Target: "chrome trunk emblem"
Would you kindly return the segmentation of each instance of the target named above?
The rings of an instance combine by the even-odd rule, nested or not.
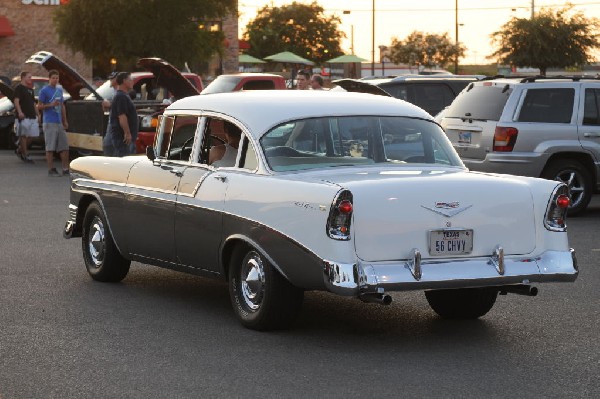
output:
[[[447,217],[451,217],[456,215],[472,207],[472,204],[464,207],[460,207],[460,203],[458,201],[448,202],[443,202],[439,201],[435,203],[435,207],[429,207],[422,205],[420,206],[433,212]]]

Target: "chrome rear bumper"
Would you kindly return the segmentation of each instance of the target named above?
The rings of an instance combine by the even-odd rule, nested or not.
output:
[[[415,290],[482,287],[549,282],[572,282],[577,278],[578,273],[575,250],[567,251],[548,251],[535,258],[507,256],[503,257],[500,265],[498,253],[489,257],[466,259],[421,260],[417,253],[414,259],[396,262],[360,262],[356,264],[342,264],[324,261],[324,273],[325,285],[329,291],[340,295],[355,296],[362,294]],[[418,257],[418,273],[414,273]]]

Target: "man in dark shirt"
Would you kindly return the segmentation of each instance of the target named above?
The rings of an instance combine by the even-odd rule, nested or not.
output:
[[[115,156],[123,156],[135,153],[135,141],[137,137],[138,129],[138,117],[133,103],[128,94],[133,86],[133,82],[129,73],[125,72],[121,72],[116,76],[118,86],[117,91],[113,99],[109,118],[112,131],[112,137]]]
[[[16,151],[17,155],[25,162],[30,163],[34,162],[27,153],[29,144],[34,137],[39,137],[39,121],[38,111],[35,104],[32,76],[30,72],[21,72],[21,83],[15,88],[14,95],[14,103],[16,114],[15,128],[19,139],[19,146]]]

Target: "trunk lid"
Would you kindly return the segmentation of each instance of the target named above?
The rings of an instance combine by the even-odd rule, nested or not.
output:
[[[535,250],[536,224],[531,190],[526,183],[508,175],[488,175],[480,173],[467,173],[462,170],[438,168],[418,169],[397,169],[384,169],[349,175],[330,176],[325,179],[350,190],[354,198],[353,220],[351,230],[354,239],[357,256],[366,261],[384,261],[412,258],[412,248],[418,249],[424,258],[445,257],[440,255],[431,255],[429,250],[430,242],[430,230],[455,229],[472,230],[473,247],[471,253],[454,255],[452,257],[490,256],[498,244],[503,248],[506,255],[526,254]]]

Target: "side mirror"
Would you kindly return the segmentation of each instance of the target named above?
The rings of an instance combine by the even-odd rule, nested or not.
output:
[[[147,146],[146,149],[146,154],[147,158],[153,161],[156,159],[156,155],[153,146]]]

